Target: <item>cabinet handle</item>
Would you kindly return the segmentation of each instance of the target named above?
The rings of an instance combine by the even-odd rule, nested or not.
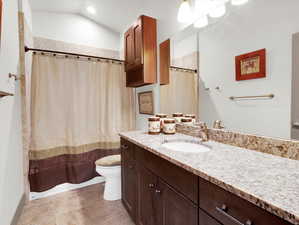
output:
[[[153,184],[149,184],[149,188],[154,188],[155,185]]]
[[[122,147],[121,148],[125,150],[128,149],[128,145],[124,144],[120,146]]]
[[[227,213],[228,207],[224,204],[220,207],[222,208],[216,207],[216,210],[224,216],[228,218],[234,222],[239,225],[254,225],[251,220],[247,220],[245,224],[243,223],[242,223],[234,217]]]

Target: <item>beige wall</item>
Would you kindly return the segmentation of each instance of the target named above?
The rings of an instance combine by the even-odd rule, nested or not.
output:
[[[19,55],[18,21],[18,0],[10,0],[8,1],[4,1],[3,16],[2,39],[0,53],[0,90],[12,92],[16,95],[13,97],[8,97],[0,99],[0,181],[0,225],[6,225],[10,224],[19,203],[24,192],[22,143],[21,132],[21,117],[19,83],[14,81],[13,79],[8,80],[8,73],[18,73]]]

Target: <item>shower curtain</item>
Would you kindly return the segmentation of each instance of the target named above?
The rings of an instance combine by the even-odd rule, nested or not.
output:
[[[198,115],[198,78],[196,73],[187,71],[176,70],[170,69],[170,81],[168,85],[161,86],[160,91],[160,104],[161,112],[165,113],[170,115],[175,112],[178,112],[186,114],[193,114]]]
[[[31,191],[39,192],[47,190],[61,183],[80,183],[96,177],[94,161],[105,156],[119,153],[120,141],[118,132],[135,129],[135,109],[133,89],[126,88],[124,65],[110,61],[102,61],[53,55],[35,54],[33,58],[33,65],[31,89],[31,136],[29,156],[29,178]]]

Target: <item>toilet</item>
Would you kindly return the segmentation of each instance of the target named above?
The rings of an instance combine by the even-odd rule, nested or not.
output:
[[[99,175],[103,176],[105,180],[104,199],[110,201],[118,200],[121,199],[121,156],[119,155],[114,155],[110,156],[104,157],[95,162],[96,166],[96,171]]]

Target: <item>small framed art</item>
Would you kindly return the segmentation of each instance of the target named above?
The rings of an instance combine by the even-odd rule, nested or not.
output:
[[[153,115],[154,113],[154,107],[153,92],[151,91],[146,91],[148,92],[144,92],[138,93],[139,111],[140,114],[144,114]]]
[[[241,55],[235,57],[236,69],[236,81],[248,80],[253,79],[262,78],[266,77],[266,49],[262,49],[260,50]]]

